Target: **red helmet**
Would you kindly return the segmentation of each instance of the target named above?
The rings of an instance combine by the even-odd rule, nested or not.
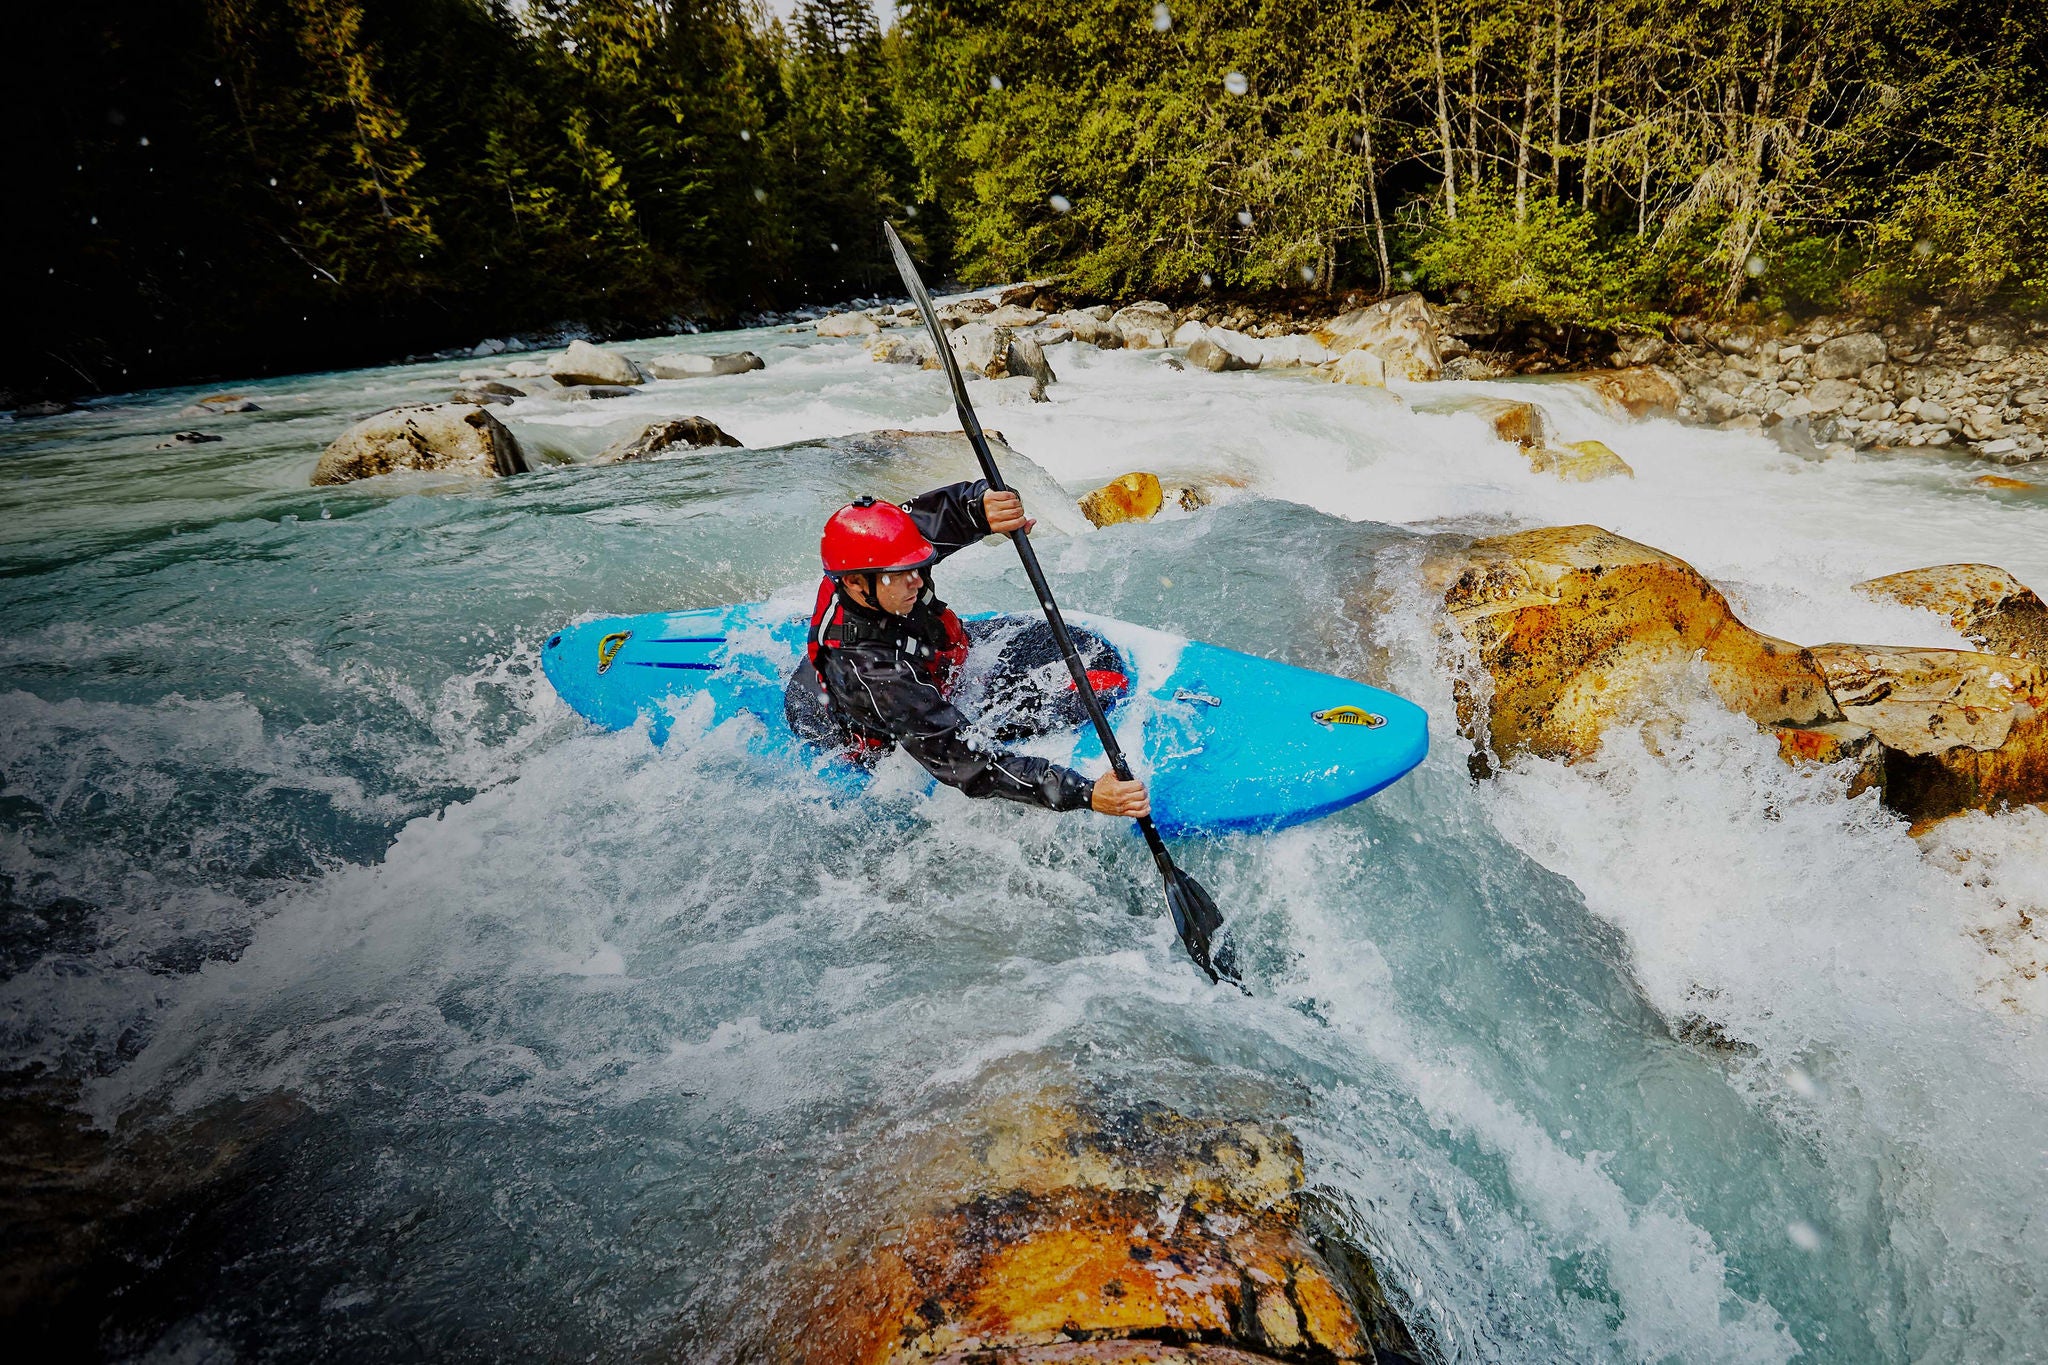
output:
[[[835,578],[846,572],[890,572],[927,568],[938,560],[938,554],[902,507],[864,495],[832,515],[826,523],[821,540],[821,557],[826,575]]]

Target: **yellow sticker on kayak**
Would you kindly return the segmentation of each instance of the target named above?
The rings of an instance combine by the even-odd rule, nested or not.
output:
[[[609,669],[623,645],[631,636],[632,631],[623,631],[604,635],[598,644],[598,665],[597,670],[601,675]]]
[[[1376,729],[1385,723],[1385,718],[1353,705],[1342,705],[1312,713],[1312,719],[1326,727],[1334,725],[1359,725]]]

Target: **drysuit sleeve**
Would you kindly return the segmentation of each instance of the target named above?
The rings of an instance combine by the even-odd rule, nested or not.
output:
[[[982,501],[989,488],[985,480],[974,480],[945,486],[924,492],[901,505],[942,559],[990,535]]]
[[[896,657],[878,658],[864,650],[837,651],[826,661],[827,681],[835,702],[858,730],[891,738],[940,781],[976,798],[997,797],[1058,811],[1079,810],[1089,805],[1093,783],[1078,772],[1037,757],[1019,754],[968,739],[966,718],[908,663]]]

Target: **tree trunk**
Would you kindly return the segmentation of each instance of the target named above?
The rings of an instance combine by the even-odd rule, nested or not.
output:
[[[1551,108],[1551,135],[1549,153],[1552,200],[1560,199],[1563,194],[1561,160],[1563,147],[1562,124],[1564,49],[1562,15],[1562,0],[1553,0],[1553,46]]]
[[[1436,0],[1432,0],[1431,9],[1434,67],[1437,101],[1437,114],[1443,157],[1445,205],[1448,217],[1455,220],[1457,216],[1456,178],[1445,79],[1439,5]]]
[[[1597,139],[1598,117],[1602,95],[1601,73],[1604,31],[1604,14],[1596,15],[1596,26],[1592,83],[1592,96],[1589,108],[1585,150],[1582,160],[1582,173],[1580,203],[1583,210],[1590,206],[1591,190],[1594,177],[1594,161]]]
[[[1530,139],[1535,99],[1536,61],[1541,28],[1540,22],[1531,27],[1524,69],[1522,116],[1516,147],[1515,194],[1515,219],[1518,224],[1527,221],[1527,186],[1530,163]]]
[[[1369,121],[1362,132],[1366,166],[1366,181],[1372,221],[1376,241],[1379,276],[1379,295],[1384,298],[1390,291],[1390,265],[1388,248],[1377,184],[1376,168],[1371,135],[1371,129]]]

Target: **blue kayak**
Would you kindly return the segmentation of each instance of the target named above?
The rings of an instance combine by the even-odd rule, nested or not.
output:
[[[1326,815],[1369,797],[1413,769],[1427,753],[1427,714],[1407,700],[1367,685],[1109,619],[1069,616],[1089,668],[1117,687],[1108,711],[1122,747],[1151,788],[1155,822],[1165,835],[1281,829]],[[806,743],[792,726],[785,693],[801,657],[808,622],[760,604],[592,620],[565,628],[548,640],[541,654],[545,676],[572,710],[598,726],[616,731],[644,723],[660,744],[683,709],[708,699],[714,724],[750,713],[763,727],[755,747],[853,792],[871,780],[866,767]],[[985,613],[962,618],[975,642],[955,697],[970,716],[985,716],[974,700],[992,679],[1029,694],[1019,713],[1037,717],[1038,733],[1014,734],[993,723],[990,738],[1093,775],[1106,769],[1099,740],[1083,717],[1072,683],[1039,618]]]

